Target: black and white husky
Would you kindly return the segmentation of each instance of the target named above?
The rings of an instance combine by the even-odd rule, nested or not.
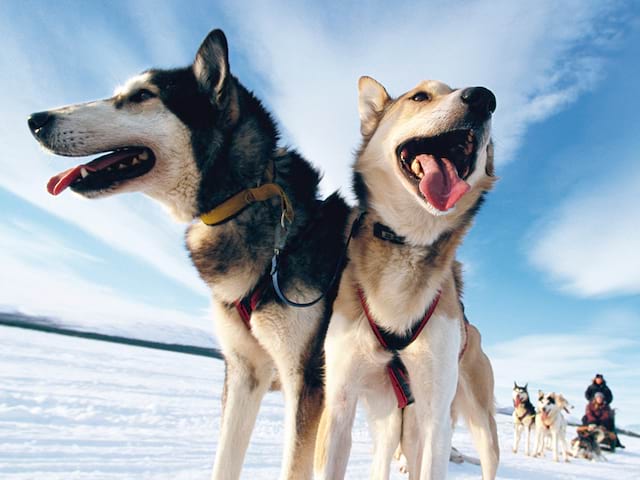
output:
[[[104,154],[60,173],[49,180],[48,191],[56,196],[67,188],[89,199],[131,191],[142,192],[164,204],[177,220],[190,223],[186,242],[196,269],[211,288],[217,336],[224,354],[226,371],[222,407],[221,433],[213,469],[213,479],[238,479],[261,400],[277,377],[286,396],[285,445],[281,479],[310,479],[317,427],[323,403],[322,350],[336,288],[332,289],[323,299],[307,309],[293,308],[277,297],[269,276],[274,250],[280,252],[279,275],[283,292],[293,302],[305,302],[317,297],[335,280],[348,210],[342,199],[335,194],[324,202],[317,199],[318,172],[294,151],[279,149],[277,127],[259,101],[230,73],[226,38],[221,30],[214,30],[203,41],[191,66],[172,70],[151,69],[135,77],[110,98],[33,114],[29,119],[29,127],[42,146],[56,154],[71,157]]]
[[[528,384],[519,387],[515,381],[512,394],[514,410],[512,415],[514,426],[514,437],[513,452],[517,454],[522,433],[525,432],[526,440],[525,455],[531,455],[530,445],[532,428],[535,426],[536,411],[534,405],[531,403],[528,391]]]
[[[563,395],[554,392],[546,393],[539,391],[538,395],[537,412],[535,421],[536,429],[535,455],[543,458],[547,439],[548,437],[551,441],[552,456],[554,461],[559,461],[558,452],[559,447],[563,457],[563,461],[567,462],[569,449],[567,444],[566,433],[567,421],[563,415],[563,411],[568,413],[572,407]]]

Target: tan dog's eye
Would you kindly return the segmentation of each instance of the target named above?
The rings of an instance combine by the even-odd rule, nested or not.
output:
[[[133,102],[134,103],[141,103],[157,96],[154,93],[147,89],[141,89],[129,96],[129,101]]]
[[[427,101],[430,99],[430,95],[425,92],[419,92],[415,94],[411,97],[412,102],[413,101],[420,102]]]

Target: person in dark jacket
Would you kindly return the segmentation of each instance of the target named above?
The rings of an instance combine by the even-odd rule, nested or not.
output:
[[[613,433],[615,431],[613,413],[607,402],[605,400],[605,395],[600,392],[596,392],[593,397],[593,400],[588,403],[586,409],[585,414],[582,420],[583,425],[595,425],[602,426]]]
[[[585,397],[588,402],[592,402],[594,396],[598,391],[604,395],[604,399],[607,404],[611,403],[613,399],[612,393],[602,375],[598,373],[593,380],[585,392]]]

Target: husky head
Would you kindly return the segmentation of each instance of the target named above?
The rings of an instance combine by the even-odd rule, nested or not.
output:
[[[399,218],[411,211],[411,222],[428,227],[435,222],[433,217],[445,216],[455,217],[454,213],[463,214],[477,205],[484,192],[491,188],[493,181],[493,149],[491,141],[491,118],[496,106],[496,99],[492,92],[483,87],[453,89],[439,81],[424,81],[398,98],[392,99],[383,86],[370,77],[362,77],[359,82],[359,110],[363,143],[355,165],[355,192],[360,198],[366,193],[367,201],[374,204],[384,219],[397,228]]]
[[[538,410],[542,415],[543,418],[552,417],[561,412],[562,411],[569,413],[573,406],[566,400],[562,394],[558,394],[554,392],[546,393],[539,391],[538,398]]]
[[[55,154],[69,157],[100,156],[68,169],[51,178],[47,187],[50,194],[57,195],[67,188],[88,198],[96,198],[123,192],[140,191],[164,203],[178,220],[188,221],[229,196],[260,181],[266,169],[266,156],[262,153],[273,151],[277,135],[273,123],[258,101],[230,74],[227,41],[222,31],[214,30],[204,39],[191,66],[170,70],[150,69],[131,79],[111,97],[103,100],[68,106],[31,115],[28,124],[34,136],[43,147]],[[238,150],[242,150],[243,163],[238,161]]]
[[[513,403],[516,408],[523,404],[526,404],[529,400],[528,387],[528,383],[523,386],[518,386],[514,380],[514,386],[512,392]]]

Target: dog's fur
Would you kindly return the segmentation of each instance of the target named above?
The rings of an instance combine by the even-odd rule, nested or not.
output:
[[[571,455],[576,458],[581,458],[593,461],[606,461],[607,459],[603,454],[600,445],[607,437],[607,432],[605,428],[601,426],[598,426],[580,434],[571,441]]]
[[[259,101],[230,73],[226,37],[217,29],[206,37],[190,67],[172,70],[149,70],[128,82],[109,99],[33,114],[29,124],[37,140],[52,153],[68,156],[82,156],[130,146],[145,147],[155,160],[151,170],[137,177],[113,182],[79,181],[70,187],[90,199],[123,192],[140,191],[163,203],[178,220],[190,222],[236,193],[266,181],[269,164],[275,165],[275,180],[291,199],[295,212],[280,274],[285,293],[298,303],[314,298],[329,285],[344,245],[343,234],[349,209],[337,194],[322,202],[317,199],[318,172],[294,151],[277,149],[277,128]],[[308,309],[289,308],[276,298],[272,288],[268,288],[252,315],[250,332],[232,305],[234,301],[247,295],[269,270],[274,244],[274,232],[282,213],[279,198],[253,204],[220,226],[208,226],[197,220],[188,229],[187,244],[192,259],[202,278],[211,287],[217,336],[226,361],[220,437],[213,472],[213,479],[239,479],[244,456],[262,397],[278,375],[286,399],[285,445],[281,479],[311,479],[316,432],[323,402],[322,347],[337,286],[320,302]]]
[[[550,437],[553,461],[559,461],[558,452],[558,448],[560,448],[563,456],[563,461],[568,462],[568,447],[566,439],[566,432],[567,422],[563,414],[563,411],[567,413],[573,408],[565,398],[560,394],[554,392],[546,393],[539,391],[538,396],[537,411],[535,420],[536,430],[536,440],[534,450],[536,456],[544,457],[545,447],[545,440]]]
[[[512,393],[514,408],[513,415],[514,431],[514,437],[513,452],[517,454],[522,434],[524,432],[526,439],[525,455],[531,455],[530,444],[530,440],[532,428],[535,424],[536,410],[530,400],[528,389],[528,384],[519,387],[515,381]]]
[[[384,88],[372,78],[362,77],[359,83],[359,104],[363,141],[354,166],[354,188],[361,207],[352,213],[352,222],[360,209],[367,212],[348,249],[349,262],[344,272],[325,344],[327,363],[326,405],[321,422],[316,453],[315,470],[321,479],[339,479],[344,477],[351,444],[351,431],[358,397],[364,400],[374,440],[374,455],[371,478],[388,479],[391,458],[399,442],[407,458],[410,478],[445,478],[451,448],[452,419],[459,413],[467,419],[480,453],[485,478],[494,478],[499,456],[494,410],[493,376],[489,360],[481,350],[479,333],[473,326],[468,327],[467,350],[460,363],[458,358],[465,341],[464,314],[460,298],[462,285],[460,267],[455,260],[455,252],[488,190],[493,185],[493,159],[489,118],[474,122],[461,99],[461,92],[436,81],[426,81],[397,99],[391,99]],[[431,136],[457,128],[477,128],[477,158],[472,172],[466,180],[472,187],[446,215],[434,216],[434,207],[420,197],[399,170],[396,149],[409,138]],[[369,308],[380,327],[397,334],[405,333],[431,304],[438,290],[442,291],[440,301],[432,317],[418,338],[400,353],[409,373],[416,404],[399,411],[386,371],[391,354],[379,345],[364,315],[357,293],[358,286],[365,292]],[[383,223],[405,238],[405,243],[400,245],[374,238],[372,231],[374,222]],[[413,101],[428,94],[431,101]]]

